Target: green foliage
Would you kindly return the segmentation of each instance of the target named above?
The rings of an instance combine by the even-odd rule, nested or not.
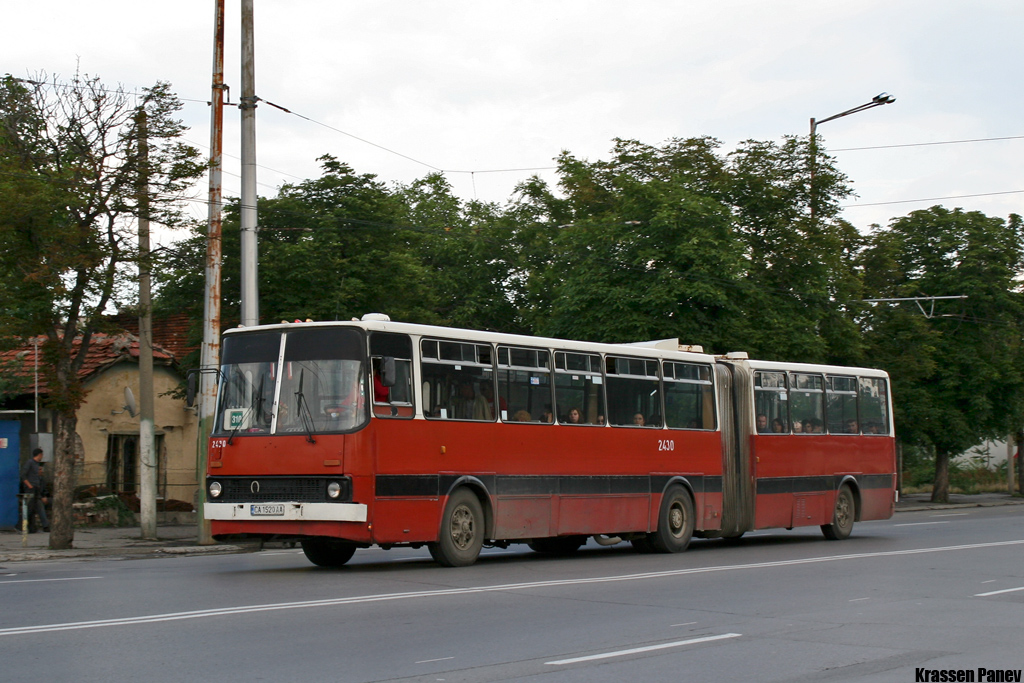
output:
[[[904,442],[935,450],[936,456],[936,498],[946,496],[945,470],[950,458],[989,438],[996,438],[1015,431],[1024,420],[1024,351],[1021,344],[1024,331],[1024,300],[1017,279],[1024,264],[1024,233],[1018,215],[1005,221],[978,213],[934,207],[894,220],[888,228],[875,230],[863,258],[867,281],[874,297],[967,296],[964,300],[935,303],[935,317],[925,318],[917,308],[885,308],[874,313],[864,335],[872,354],[892,377],[897,430]]]

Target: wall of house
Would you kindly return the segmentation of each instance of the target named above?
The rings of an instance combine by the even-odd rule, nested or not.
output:
[[[139,395],[139,376],[137,363],[121,362],[99,373],[85,385],[89,392],[78,413],[78,431],[84,446],[84,464],[77,478],[79,485],[104,484],[107,479],[107,453],[111,435],[139,435],[139,416],[132,417],[125,408],[124,388],[129,386],[137,399]],[[196,490],[196,456],[198,421],[193,410],[186,408],[185,401],[161,395],[174,390],[182,379],[168,367],[158,365],[154,370],[155,408],[155,431],[161,444],[160,460],[161,470],[158,492],[162,495],[166,484],[166,498],[192,503]]]

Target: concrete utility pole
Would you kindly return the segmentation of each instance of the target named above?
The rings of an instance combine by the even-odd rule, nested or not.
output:
[[[204,519],[205,484],[208,456],[208,441],[214,424],[220,347],[222,236],[222,164],[223,140],[225,0],[215,0],[215,19],[211,108],[211,125],[207,254],[206,254],[203,340],[201,350],[200,393],[198,407],[199,426],[198,437],[197,480],[199,487],[196,503],[198,543],[205,545],[213,543],[209,522]]]
[[[150,240],[149,213],[149,157],[147,115],[143,105],[137,113],[139,154],[138,202],[139,206],[138,230],[139,248],[139,396],[140,420],[139,457],[141,537],[148,539],[157,539],[156,508],[157,470],[155,449],[153,356],[152,333]]]
[[[258,283],[257,278],[258,266],[257,235],[256,153],[255,146],[255,118],[257,102],[255,89],[253,0],[242,0],[242,93],[238,103],[241,114],[241,252],[241,323],[246,326],[257,325],[259,317],[258,304]]]

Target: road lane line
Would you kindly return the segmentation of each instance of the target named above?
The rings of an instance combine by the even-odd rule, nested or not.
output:
[[[940,521],[936,522],[928,522],[912,523],[908,523],[894,524],[893,526],[899,527],[910,526],[929,525],[948,524],[951,522],[945,521]]]
[[[96,576],[89,576],[87,577],[74,577],[62,578],[40,579],[29,579],[7,580],[0,581],[0,585],[39,582],[49,582],[70,581],[85,580],[100,579],[104,577]]]
[[[1024,591],[1024,587],[1016,587],[1018,588],[1013,588],[994,591],[985,593],[977,594],[973,597],[984,597],[1006,593]]]
[[[743,634],[733,633],[729,633],[720,635],[704,637],[649,646],[635,648],[568,659],[547,662],[544,664],[558,666],[631,655],[641,653],[677,647],[739,637]]]
[[[966,516],[970,513],[946,513],[944,514],[935,514],[929,516],[936,517],[943,517],[962,516]]]
[[[442,661],[452,660],[456,657],[452,656],[448,656],[450,657],[445,657],[433,659],[423,660],[414,662],[414,664],[420,664],[437,662]]]
[[[818,557],[756,563],[690,568],[631,574],[493,585],[347,597],[307,601],[250,605],[90,621],[38,625],[0,629],[0,637],[14,635],[174,621],[285,610],[335,606],[459,595],[481,594],[569,586],[639,581],[736,570],[771,568],[861,559],[890,557],[1024,545],[1024,539],[1017,540],[854,554]]]

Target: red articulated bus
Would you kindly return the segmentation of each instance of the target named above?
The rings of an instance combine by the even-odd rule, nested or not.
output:
[[[895,504],[895,451],[887,374],[871,369],[747,360],[745,353],[716,357],[671,340],[630,344],[600,344],[392,322],[385,315],[371,314],[359,321],[270,325],[233,329],[224,334],[216,426],[210,440],[204,509],[215,539],[296,540],[314,565],[341,566],[361,547],[427,546],[435,560],[446,566],[472,565],[483,547],[525,543],[538,552],[569,553],[593,536],[604,546],[629,540],[640,551],[680,552],[693,538],[738,537],[748,530],[818,525],[830,540],[848,537],[855,521],[890,518]]]

